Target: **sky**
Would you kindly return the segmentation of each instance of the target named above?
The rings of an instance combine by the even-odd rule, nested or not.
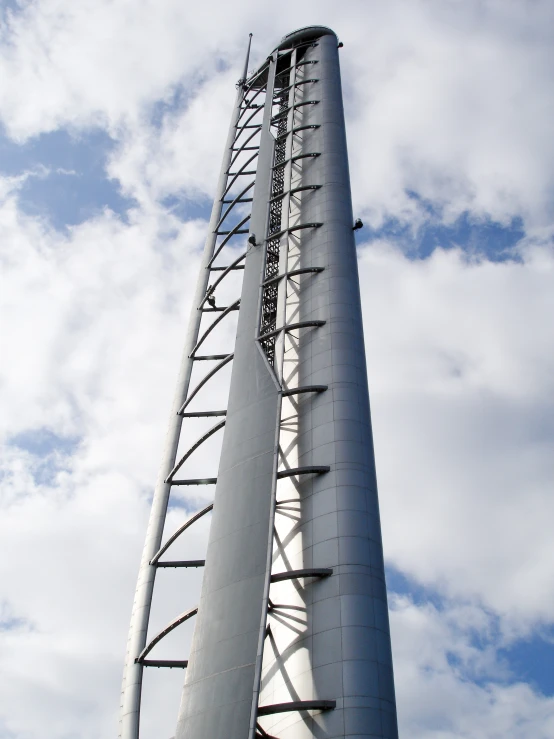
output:
[[[274,8],[253,0],[188,2],[168,0],[3,0],[0,11],[0,739],[102,739],[115,735],[122,667],[135,582],[191,301],[227,127],[249,32],[253,32],[252,69],[262,62],[281,36],[302,25],[328,24],[345,44],[340,52],[355,216],[365,221],[357,239],[401,736],[422,739],[551,739],[554,735],[554,352],[554,86],[554,5],[548,0],[323,0],[315,4],[283,0]],[[143,739],[173,736],[183,673],[150,670],[145,681]],[[196,600],[201,573],[159,574],[151,631],[155,632]],[[198,492],[175,500],[167,524],[172,531],[203,502]],[[203,557],[208,520],[192,530],[180,554]],[[185,652],[191,632],[186,626],[164,648]],[[199,471],[215,451],[212,445],[195,462]],[[232,342],[232,318],[223,335]]]

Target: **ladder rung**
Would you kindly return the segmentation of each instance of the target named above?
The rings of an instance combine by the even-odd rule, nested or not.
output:
[[[333,568],[311,568],[307,569],[294,570],[277,573],[271,575],[271,583],[288,580],[310,577],[329,577],[333,572]]]
[[[262,716],[285,712],[315,710],[333,710],[336,706],[336,701],[332,700],[307,700],[305,701],[297,701],[285,703],[282,703],[258,707],[258,716]]]
[[[144,660],[140,663],[145,667],[153,667],[184,668],[188,668],[188,660]]]
[[[226,310],[232,311],[237,310],[239,310],[239,305],[235,305],[237,306],[226,307],[206,308],[201,308],[200,311],[203,312],[222,312]]]
[[[306,386],[283,390],[282,392],[282,396],[285,397],[303,393],[315,392],[318,393],[326,391],[328,389],[328,385],[309,385],[311,386]]]
[[[173,480],[169,483],[170,485],[179,486],[205,485],[216,484],[218,478],[199,478],[197,479]]]
[[[188,561],[157,561],[155,564],[156,567],[180,568],[197,567],[201,567],[205,566],[205,560],[190,560]]]
[[[321,474],[326,473],[330,471],[330,466],[311,465],[302,467],[286,469],[278,471],[277,476],[278,479],[305,474]]]
[[[219,410],[217,411],[205,411],[189,412],[185,412],[181,414],[184,417],[209,417],[222,416],[226,416],[227,412],[226,410]],[[197,359],[201,359],[198,356]]]
[[[292,324],[289,324],[260,335],[257,340],[264,340],[280,333],[281,331],[290,332],[298,329],[312,327],[320,327],[326,324],[326,320],[314,320],[310,321],[304,321]]]
[[[307,267],[305,268],[301,268],[289,271],[289,272],[278,274],[273,277],[269,278],[262,283],[262,286],[266,286],[282,279],[285,277],[290,278],[298,275],[310,273],[319,273],[324,271],[326,269],[323,267]]]
[[[204,355],[198,356],[196,355],[192,357],[193,361],[198,361],[217,360],[221,360],[225,359],[228,355],[227,354],[224,354],[220,355]],[[184,414],[182,415],[186,415],[188,414]]]
[[[294,232],[300,230],[314,228],[318,228],[325,224],[321,222],[309,222],[311,223],[300,224],[293,226],[281,231],[268,234],[266,241],[268,241],[279,238],[287,233]]]

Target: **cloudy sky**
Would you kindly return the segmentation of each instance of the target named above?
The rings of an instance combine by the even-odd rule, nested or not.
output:
[[[554,735],[554,144],[554,4],[549,0],[329,0],[302,3],[207,0],[2,0],[0,12],[0,739],[105,739],[115,735],[123,657],[136,575],[209,210],[248,32],[254,32],[252,69],[260,63],[281,36],[304,24],[329,24],[344,42],[341,56],[355,214],[367,225],[357,234],[388,583],[401,736],[422,739],[551,739]],[[144,739],[172,736],[183,675],[153,670],[145,680]],[[177,587],[161,573],[153,631],[196,601],[199,574],[188,573]],[[183,497],[170,508],[171,529],[202,501]],[[192,558],[202,557],[207,521],[184,544]],[[186,653],[187,629],[173,643]]]

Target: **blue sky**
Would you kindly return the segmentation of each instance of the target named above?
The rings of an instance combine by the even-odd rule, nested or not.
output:
[[[41,135],[19,145],[4,134],[0,140],[0,174],[8,176],[28,176],[19,193],[19,206],[25,214],[46,218],[58,230],[81,223],[106,208],[110,209],[122,219],[126,219],[128,210],[137,204],[133,199],[122,195],[118,181],[108,177],[106,165],[117,143],[103,130],[73,132],[62,129]],[[459,247],[472,254],[485,256],[493,261],[514,258],[514,248],[525,235],[522,219],[515,215],[507,226],[487,217],[475,218],[468,210],[461,213],[453,223],[444,223],[439,209],[421,200],[417,193],[407,192],[409,197],[421,203],[425,218],[415,231],[411,225],[391,215],[378,229],[367,226],[358,235],[360,240],[389,239],[401,246],[410,259],[426,258],[437,248]],[[209,218],[211,203],[208,197],[198,198],[196,202],[178,194],[167,195],[161,203],[180,219]],[[164,116],[170,116],[184,107],[180,96],[176,95],[171,104],[163,103],[153,118],[158,127]]]
[[[133,201],[121,195],[117,181],[109,180],[106,170],[106,162],[115,143],[106,132],[101,130],[77,132],[61,129],[56,131],[42,134],[18,145],[4,134],[0,139],[0,174],[7,176],[27,176],[25,182],[19,191],[19,206],[25,214],[47,219],[56,229],[63,229],[83,222],[105,208],[111,209],[124,219],[128,209],[133,206]]]
[[[113,734],[132,593],[201,249],[246,38],[254,30],[253,66],[290,26],[321,22],[336,28],[345,45],[341,53],[355,215],[365,221],[357,235],[399,708],[403,736],[434,739],[545,739],[554,736],[554,551],[552,547],[552,410],[554,278],[554,147],[550,130],[554,104],[551,80],[554,16],[550,3],[470,2],[320,2],[320,18],[286,0],[278,23],[252,1],[234,9],[215,1],[189,10],[173,0],[125,2],[73,3],[37,0],[3,4],[0,32],[0,385],[2,450],[0,456],[0,655],[0,739],[95,739]],[[151,697],[145,709],[145,739],[172,734],[182,675],[148,682]],[[199,583],[193,579],[178,590],[162,582],[152,628],[170,621]],[[175,527],[199,499],[193,497],[171,507],[169,525]],[[184,554],[197,559],[206,539],[202,529]],[[82,726],[83,690],[86,695],[87,726]]]
[[[492,643],[498,650],[498,658],[506,670],[503,680],[508,683],[515,681],[528,682],[543,694],[549,696],[554,695],[554,678],[552,668],[554,657],[554,631],[550,628],[546,628],[531,636],[508,643],[504,643],[501,625],[491,612],[490,621],[487,625],[487,633],[483,634],[475,630],[469,634],[470,643],[481,649]],[[431,606],[440,612],[445,609],[445,600],[436,589],[424,587],[419,582],[406,578],[403,574],[392,567],[388,567],[386,572],[388,588],[395,593],[408,596],[417,604]],[[477,675],[466,674],[466,678],[482,685],[487,683],[491,676],[487,674]],[[457,657],[451,656],[455,665]]]
[[[26,214],[47,219],[56,228],[62,230],[85,221],[107,207],[124,220],[129,209],[136,205],[136,201],[122,194],[118,180],[109,177],[106,164],[118,143],[103,130],[77,131],[61,129],[40,135],[19,145],[4,134],[0,139],[0,174],[7,176],[28,176],[18,195],[20,209]],[[481,255],[492,261],[517,258],[514,248],[525,235],[522,218],[514,215],[507,225],[485,216],[477,217],[465,210],[452,222],[444,222],[440,209],[420,198],[418,193],[407,191],[406,195],[420,205],[425,218],[416,228],[391,214],[379,227],[364,226],[358,235],[359,240],[388,239],[399,245],[410,259],[425,259],[437,248],[445,249],[458,247],[472,255]],[[182,220],[210,217],[211,204],[209,197],[205,196],[193,200],[175,192],[162,199],[162,205]],[[180,94],[176,94],[170,104],[166,102],[159,104],[153,117],[153,125],[159,128],[164,116],[170,116],[186,107]]]
[[[361,239],[365,236],[370,241],[376,239],[390,239],[401,246],[410,259],[423,259],[430,256],[436,248],[446,249],[458,247],[471,255],[482,256],[492,261],[517,258],[516,246],[526,235],[521,217],[515,216],[506,224],[493,220],[487,216],[476,216],[466,209],[452,222],[444,222],[440,208],[434,207],[433,203],[422,202],[416,193],[408,193],[409,197],[421,204],[425,217],[422,223],[416,228],[393,216],[388,218],[383,224],[376,228],[368,227],[360,233]]]

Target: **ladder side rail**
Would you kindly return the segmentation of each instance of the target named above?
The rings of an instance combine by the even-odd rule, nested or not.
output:
[[[139,739],[139,730],[143,669],[143,665],[134,661],[146,646],[147,634],[156,570],[150,563],[160,548],[165,521],[171,485],[165,482],[175,463],[183,418],[178,412],[186,399],[192,371],[193,361],[190,355],[198,339],[202,314],[197,308],[201,304],[206,293],[210,273],[208,267],[215,248],[217,225],[221,216],[222,202],[228,178],[227,174],[232,154],[238,118],[244,93],[241,85],[238,90],[229,130],[201,264],[200,273],[192,306],[180,370],[167,433],[165,447],[155,489],[138,578],[130,625],[122,689],[119,734],[120,739]]]

